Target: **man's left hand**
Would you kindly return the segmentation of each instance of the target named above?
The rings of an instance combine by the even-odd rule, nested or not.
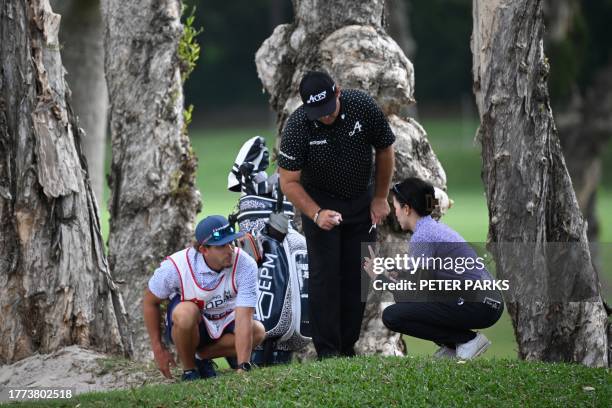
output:
[[[377,224],[381,223],[384,218],[387,217],[390,212],[390,208],[388,202],[386,198],[378,198],[376,197],[371,201],[370,212],[372,224]]]

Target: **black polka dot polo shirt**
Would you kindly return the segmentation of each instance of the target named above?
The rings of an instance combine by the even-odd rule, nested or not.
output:
[[[341,91],[340,102],[340,112],[333,124],[328,126],[308,119],[302,106],[295,110],[288,119],[282,134],[278,163],[281,168],[291,171],[301,170],[301,183],[307,189],[311,187],[326,193],[333,197],[341,199],[349,199],[359,196],[367,190],[373,179],[373,165],[372,148],[381,149],[393,144],[395,137],[384,115],[372,97],[359,90],[350,89]]]

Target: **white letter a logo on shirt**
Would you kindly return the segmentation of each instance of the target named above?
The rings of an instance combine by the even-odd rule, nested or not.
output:
[[[361,132],[362,128],[361,123],[360,125],[359,121],[356,121],[354,127],[354,128],[350,133],[349,131],[349,136],[353,136],[355,134],[359,132]]]

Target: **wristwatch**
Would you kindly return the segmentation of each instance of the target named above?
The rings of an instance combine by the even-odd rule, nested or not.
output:
[[[239,364],[238,365],[238,369],[242,369],[244,371],[250,371],[252,368],[252,364],[249,362],[244,362]]]

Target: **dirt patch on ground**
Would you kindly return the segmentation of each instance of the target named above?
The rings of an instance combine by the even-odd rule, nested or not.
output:
[[[61,387],[72,388],[78,393],[97,391],[105,391],[138,387],[149,384],[174,383],[180,378],[180,370],[176,369],[174,380],[165,379],[156,368],[153,362],[147,363],[133,361],[118,357],[107,355],[75,346],[71,346],[50,354],[42,355],[38,354],[9,365],[0,366],[0,396],[9,388],[22,388]]]

